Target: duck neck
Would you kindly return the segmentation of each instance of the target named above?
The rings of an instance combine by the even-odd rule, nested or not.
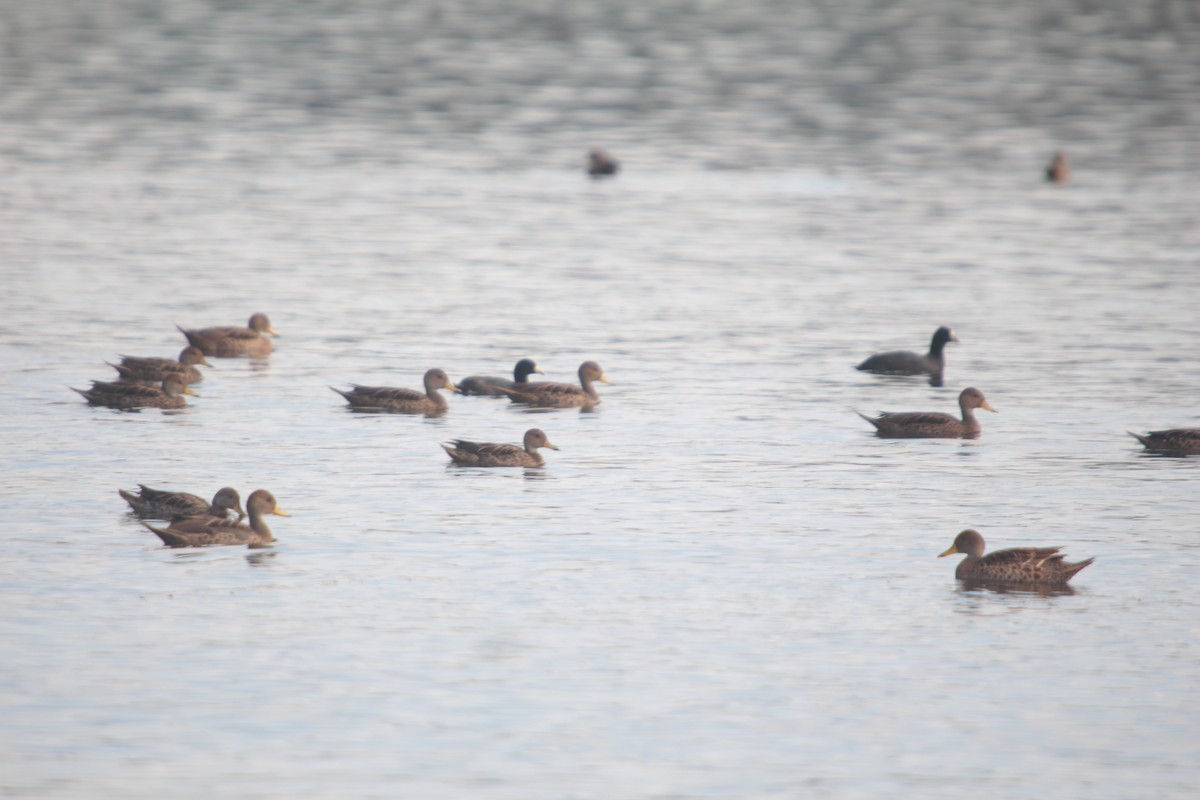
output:
[[[256,508],[250,508],[248,512],[250,526],[258,536],[261,541],[266,542],[274,541],[273,536],[262,514]]]
[[[961,405],[962,417],[962,423],[967,433],[978,433],[981,428],[980,422],[976,419],[973,408],[966,405]]]
[[[594,399],[598,399],[598,393],[594,387],[594,381],[589,377],[581,373],[580,378],[581,386],[585,394]]]

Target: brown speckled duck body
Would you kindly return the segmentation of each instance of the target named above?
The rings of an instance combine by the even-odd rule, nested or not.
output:
[[[265,334],[277,335],[266,314],[256,313],[250,317],[246,327],[234,326],[214,327],[190,330],[177,326],[187,338],[192,346],[197,347],[205,356],[224,357],[259,356],[270,354],[273,350],[273,343]]]
[[[92,381],[92,388],[88,390],[72,389],[85,398],[91,406],[104,406],[121,410],[137,410],[142,408],[181,409],[188,405],[182,395],[196,395],[193,391],[185,385],[176,377],[171,376],[162,381],[161,386],[137,382],[114,382]]]
[[[968,529],[959,533],[951,547],[938,556],[943,557],[955,554],[966,554],[965,558],[956,566],[955,577],[960,580],[1024,584],[1066,584],[1073,576],[1093,562],[1095,558],[1073,563],[1065,562],[1064,555],[1059,553],[1060,547],[1035,547],[1015,548],[1000,550],[984,555],[985,545],[983,537],[976,530]]]
[[[532,428],[525,432],[523,446],[504,443],[481,443],[464,440],[455,440],[448,444],[442,445],[455,464],[466,466],[491,467],[540,467],[544,465],[544,458],[537,452],[539,448],[559,449],[548,440],[547,434],[537,428]]]
[[[976,407],[995,412],[979,389],[970,387],[960,392],[959,403],[962,414],[961,420],[948,414],[937,412],[902,412],[898,413],[884,412],[874,419],[860,413],[861,417],[875,426],[877,435],[882,438],[975,438],[980,434],[981,427],[973,412]]]
[[[1187,455],[1200,454],[1200,428],[1177,428],[1154,431],[1144,434],[1129,433],[1143,444],[1148,451],[1166,455]]]
[[[194,547],[236,545],[248,545],[252,547],[266,547],[275,540],[263,517],[269,514],[287,517],[287,513],[280,509],[273,495],[266,490],[260,489],[253,492],[247,500],[246,505],[249,517],[249,525],[231,520],[208,517],[193,517],[173,520],[167,528],[156,527],[143,522],[143,526],[152,531],[169,547]]]
[[[594,386],[594,382],[611,383],[596,361],[584,361],[579,368],[580,385],[550,382],[529,383],[511,387],[501,387],[501,391],[515,402],[538,407],[590,407],[600,402],[600,398]]]
[[[186,385],[203,381],[203,375],[194,365],[211,366],[199,348],[190,345],[181,351],[178,360],[164,358],[123,356],[119,364],[109,364],[118,371],[120,381],[161,383],[165,378],[174,376]]]
[[[443,370],[435,368],[427,371],[424,376],[424,393],[407,388],[375,387],[356,385],[349,391],[329,387],[334,391],[343,396],[354,410],[412,414],[439,415],[447,409],[447,402],[439,390],[459,391]]]
[[[236,512],[238,521],[244,518],[245,513],[242,507],[239,493],[233,487],[224,487],[217,491],[210,503],[199,496],[185,492],[175,492],[156,489],[139,484],[139,492],[135,494],[122,489],[117,490],[119,494],[137,515],[144,518],[165,519],[169,520],[182,517],[209,516],[225,519],[230,511]]]

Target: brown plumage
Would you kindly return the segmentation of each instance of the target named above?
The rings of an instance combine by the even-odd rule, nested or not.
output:
[[[119,494],[139,517],[169,520],[182,517],[201,516],[210,516],[225,519],[229,511],[235,511],[239,522],[245,515],[239,494],[233,487],[223,487],[215,494],[211,503],[194,494],[183,492],[173,492],[155,489],[139,484],[139,492],[135,494],[122,489],[117,490]]]
[[[1139,440],[1149,451],[1169,455],[1181,455],[1200,454],[1200,428],[1180,428],[1155,431],[1142,435],[1130,432],[1130,435]]]
[[[594,386],[594,381],[611,384],[600,367],[595,361],[584,361],[579,368],[580,385],[550,382],[529,383],[510,387],[499,387],[502,392],[507,395],[515,402],[541,407],[590,407],[600,402],[600,398]]]
[[[118,372],[120,381],[161,383],[165,378],[173,376],[178,378],[186,385],[203,381],[203,375],[194,365],[211,366],[199,348],[190,345],[181,351],[178,360],[164,358],[123,356],[119,364],[109,364]]]
[[[455,393],[459,391],[443,370],[434,368],[427,371],[424,376],[425,393],[406,388],[376,387],[354,385],[352,390],[346,391],[330,387],[334,391],[343,396],[354,410],[377,411],[397,413],[424,414],[430,416],[441,414],[447,409],[447,403],[438,390],[445,389]]]
[[[195,392],[182,383],[177,377],[168,376],[159,387],[151,384],[132,382],[114,382],[92,381],[92,388],[88,390],[71,389],[86,399],[89,405],[110,407],[122,410],[136,410],[142,408],[180,409],[188,406],[182,394],[195,396]]]
[[[502,397],[506,395],[498,387],[506,387],[510,388],[517,385],[527,384],[529,375],[533,373],[541,374],[542,370],[533,359],[523,358],[517,362],[514,368],[513,380],[496,376],[470,376],[459,381],[457,385],[460,391],[465,395]]]
[[[1039,547],[1015,548],[1000,550],[984,555],[985,545],[983,537],[975,530],[967,529],[958,534],[952,546],[938,556],[943,557],[954,554],[963,554],[967,556],[956,566],[955,577],[961,580],[991,581],[1009,583],[1040,584],[1065,584],[1077,573],[1092,563],[1093,557],[1080,562],[1066,563],[1059,547]]]
[[[252,547],[264,547],[275,541],[273,536],[264,519],[265,515],[272,514],[286,517],[291,516],[280,509],[273,495],[265,490],[259,488],[250,495],[246,502],[249,518],[249,525],[213,517],[192,517],[173,520],[167,528],[156,527],[143,522],[143,526],[155,533],[168,547],[193,547],[246,544]]]
[[[539,428],[532,428],[525,433],[523,446],[503,443],[481,443],[464,440],[455,440],[442,446],[456,464],[467,466],[492,467],[502,466],[539,467],[544,465],[544,458],[537,452],[538,448],[558,449]]]
[[[973,412],[976,407],[995,412],[980,390],[972,387],[963,390],[958,398],[963,419],[957,419],[951,415],[938,412],[884,412],[877,418],[868,417],[860,413],[861,417],[875,426],[877,435],[882,438],[973,438],[979,435],[981,427]]]
[[[270,354],[273,350],[273,343],[264,334],[278,335],[265,314],[256,313],[250,317],[247,327],[231,326],[215,327],[188,330],[176,325],[193,346],[201,350],[204,355],[220,357],[257,356]]]

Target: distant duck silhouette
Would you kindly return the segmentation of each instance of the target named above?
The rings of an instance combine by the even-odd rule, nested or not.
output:
[[[1025,547],[1000,550],[984,555],[985,541],[976,530],[966,529],[958,535],[949,549],[941,553],[939,557],[962,553],[967,556],[956,566],[955,575],[958,580],[1026,584],[1066,584],[1073,576],[1093,562],[1093,558],[1073,563],[1065,562],[1064,555],[1059,554],[1060,547]]]
[[[1048,182],[1059,184],[1064,184],[1068,181],[1069,173],[1067,158],[1064,152],[1057,151],[1048,165],[1045,170],[1045,177]]]
[[[603,149],[596,148],[589,152],[587,170],[588,174],[595,177],[616,175],[620,169],[620,163]]]
[[[526,384],[530,374],[535,373],[542,374],[542,370],[533,359],[523,358],[516,363],[512,381],[506,378],[494,376],[469,376],[459,381],[457,385],[460,391],[466,395],[501,397],[506,396],[498,387],[510,388],[519,384]]]
[[[1187,455],[1200,454],[1200,428],[1180,428],[1155,431],[1142,435],[1130,432],[1130,434],[1140,441],[1148,451],[1169,455]]]
[[[961,421],[949,414],[937,412],[906,412],[896,413],[884,412],[877,419],[858,414],[875,427],[877,435],[882,438],[976,438],[982,427],[972,412],[978,407],[995,412],[979,389],[971,387],[960,392],[959,403],[962,415]]]
[[[910,351],[891,351],[873,355],[857,365],[856,369],[879,374],[910,375],[929,374],[931,385],[942,386],[945,365],[944,350],[946,343],[959,341],[952,329],[946,326],[940,326],[933,335],[928,353],[922,354]]]

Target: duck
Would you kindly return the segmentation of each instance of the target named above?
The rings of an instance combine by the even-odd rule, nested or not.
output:
[[[460,391],[465,395],[501,397],[505,396],[497,387],[501,386],[510,387],[515,385],[528,383],[528,378],[531,373],[544,374],[534,359],[523,358],[516,363],[511,381],[504,377],[492,376],[470,376],[459,381],[457,385]]]
[[[545,464],[543,457],[537,452],[538,448],[558,449],[541,429],[531,428],[524,434],[523,446],[504,443],[481,443],[464,440],[455,440],[442,446],[455,464],[466,466],[491,467],[541,467]]]
[[[264,519],[265,515],[272,514],[285,517],[291,516],[279,507],[273,495],[265,489],[258,489],[251,493],[246,502],[249,519],[249,525],[231,520],[212,517],[192,517],[173,520],[167,528],[160,528],[144,522],[140,523],[156,535],[169,547],[196,547],[246,544],[252,547],[266,547],[275,540]]]
[[[264,334],[278,336],[266,314],[256,313],[250,317],[246,327],[232,326],[214,327],[190,330],[176,326],[187,338],[191,345],[200,349],[205,356],[226,357],[253,356],[261,356],[269,354],[273,351],[273,344]]]
[[[971,528],[959,533],[950,548],[941,553],[938,558],[960,553],[968,556],[956,565],[955,579],[1030,584],[1065,584],[1076,574],[1094,562],[1094,558],[1072,563],[1064,562],[1064,555],[1059,553],[1060,547],[1025,547],[1000,550],[984,555],[985,543],[981,534]]]
[[[224,487],[218,490],[210,503],[199,496],[185,492],[174,492],[156,489],[140,484],[138,494],[121,489],[117,491],[139,517],[162,519],[172,519],[196,516],[209,516],[224,519],[230,510],[236,512],[238,522],[245,517],[239,493],[233,487]]]
[[[167,376],[159,386],[145,383],[92,381],[92,389],[84,390],[67,387],[83,396],[91,406],[104,406],[124,410],[135,410],[143,408],[179,409],[187,407],[186,401],[182,395],[198,396],[176,376]]]
[[[962,421],[950,415],[938,412],[884,412],[875,418],[859,415],[875,427],[877,435],[882,438],[976,438],[982,427],[972,412],[978,407],[996,413],[979,389],[970,386],[959,394],[959,403],[962,414]]]
[[[608,384],[612,383],[604,374],[599,364],[594,361],[585,361],[580,366],[578,371],[580,386],[570,384],[550,382],[527,383],[510,387],[496,387],[503,393],[510,397],[512,401],[538,407],[590,407],[600,402],[600,398],[593,384],[597,381]]]
[[[1069,175],[1069,169],[1066,154],[1062,151],[1057,151],[1050,162],[1045,169],[1045,178],[1047,182],[1059,184],[1064,184],[1068,181]]]
[[[448,403],[438,390],[444,389],[454,392],[460,392],[442,369],[435,368],[427,371],[424,376],[425,393],[406,388],[376,387],[356,385],[349,391],[344,391],[335,387],[329,387],[345,398],[353,409],[399,413],[422,414],[432,416],[445,412]]]
[[[1129,432],[1129,434],[1140,441],[1148,451],[1171,455],[1181,455],[1200,454],[1200,428],[1178,428],[1150,432],[1143,435]]]
[[[617,174],[620,169],[620,163],[606,151],[600,148],[596,148],[589,152],[587,170],[588,174],[593,177],[609,176]]]
[[[925,354],[908,351],[891,351],[873,355],[857,365],[856,369],[879,374],[906,375],[916,375],[929,374],[933,385],[941,386],[945,367],[944,348],[947,343],[960,341],[949,326],[940,326],[932,336],[929,351]]]
[[[204,353],[197,347],[190,345],[181,351],[177,360],[167,358],[122,356],[119,364],[108,363],[119,373],[119,381],[132,382],[160,382],[169,376],[176,376],[186,385],[203,381],[203,375],[194,365],[212,366],[205,358]]]

